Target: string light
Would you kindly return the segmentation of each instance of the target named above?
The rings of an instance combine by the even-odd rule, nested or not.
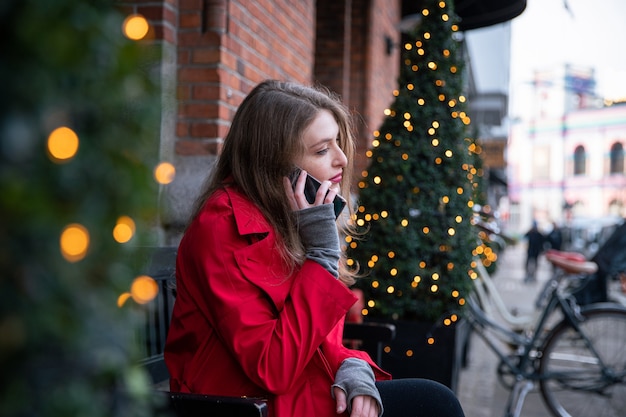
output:
[[[115,240],[119,243],[125,243],[131,240],[136,230],[136,226],[134,220],[127,216],[120,216],[117,220],[116,224],[113,230],[113,236]]]
[[[88,230],[82,225],[77,223],[73,223],[64,228],[60,236],[60,248],[62,256],[68,261],[74,263],[80,261],[86,256],[90,242],[90,236]]]
[[[67,161],[75,156],[79,147],[79,139],[76,133],[71,129],[65,126],[63,126],[53,130],[50,134],[47,141],[47,148],[49,156],[54,162],[61,163]]]
[[[159,291],[158,285],[155,280],[151,277],[146,275],[142,275],[135,278],[132,283],[130,292],[133,300],[139,304],[145,304],[149,302],[155,298]]]
[[[149,31],[150,26],[146,19],[142,15],[138,14],[134,14],[127,16],[122,25],[122,31],[127,38],[137,41],[145,38]]]
[[[158,164],[154,171],[154,176],[156,180],[159,184],[169,184],[174,180],[176,173],[175,167],[171,163],[167,162],[162,162]]]

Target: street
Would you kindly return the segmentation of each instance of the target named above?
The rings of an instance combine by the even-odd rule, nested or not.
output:
[[[466,417],[501,417],[505,415],[506,407],[509,391],[498,382],[496,372],[498,361],[496,354],[474,333],[470,342],[470,352],[467,366],[461,371],[459,385],[458,395],[465,412]],[[492,278],[506,305],[510,311],[515,311],[521,314],[532,312],[536,295],[551,274],[551,266],[541,255],[537,276],[537,283],[524,284],[525,243],[521,242],[514,246],[507,247],[504,252],[499,254],[498,269]],[[533,389],[526,397],[520,417],[550,417],[551,415],[542,402],[541,395],[537,389]]]

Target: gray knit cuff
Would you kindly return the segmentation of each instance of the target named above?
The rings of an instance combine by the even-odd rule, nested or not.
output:
[[[324,204],[297,211],[296,216],[300,236],[305,247],[306,257],[318,263],[334,276],[338,278],[338,263],[340,256],[340,246],[338,233],[332,204]]]
[[[356,358],[349,358],[343,361],[335,377],[335,382],[331,387],[338,387],[346,393],[347,399],[348,412],[351,413],[351,405],[353,398],[359,395],[365,395],[373,397],[377,401],[380,410],[379,417],[383,415],[383,407],[381,398],[378,390],[375,384],[375,378],[373,370],[366,361]]]

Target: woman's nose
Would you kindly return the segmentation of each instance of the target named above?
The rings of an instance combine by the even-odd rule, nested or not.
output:
[[[336,165],[343,167],[347,166],[347,158],[344,152],[339,148],[338,149],[337,154],[335,160],[336,158]]]

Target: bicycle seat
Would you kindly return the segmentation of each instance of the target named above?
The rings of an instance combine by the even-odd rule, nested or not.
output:
[[[591,274],[596,272],[598,268],[596,263],[592,261],[587,261],[583,254],[574,252],[570,252],[554,250],[550,250],[546,251],[546,258],[549,262],[569,273],[578,273]]]

